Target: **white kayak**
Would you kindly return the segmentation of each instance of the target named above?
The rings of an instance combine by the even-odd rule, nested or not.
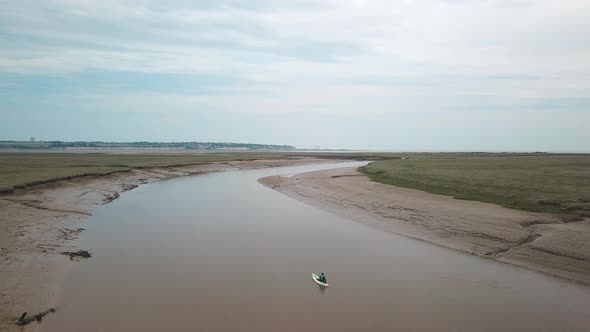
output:
[[[319,285],[323,287],[329,287],[329,284],[328,283],[324,283],[320,281],[319,280],[319,276],[313,273],[312,272],[312,277],[314,281],[315,282]]]

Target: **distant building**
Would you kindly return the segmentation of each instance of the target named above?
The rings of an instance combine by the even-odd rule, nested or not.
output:
[[[30,140],[30,142],[35,142],[36,141],[35,137],[31,137]]]

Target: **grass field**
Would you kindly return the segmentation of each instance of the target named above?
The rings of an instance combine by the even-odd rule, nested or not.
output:
[[[134,153],[127,154],[93,153],[0,153],[0,192],[17,187],[83,175],[98,175],[137,168],[191,165],[220,161],[287,158],[310,156],[325,158],[380,159],[360,169],[374,181],[446,195],[461,199],[496,203],[507,207],[535,211],[590,216],[590,155],[507,154],[463,153],[345,153],[312,152],[298,153],[254,153],[244,152],[193,154],[176,154]],[[410,159],[399,159],[404,156]]]
[[[8,152],[0,153],[0,192],[6,192],[14,188],[83,175],[100,175],[120,171],[127,171],[134,168],[178,166],[183,165],[192,165],[223,161],[288,158],[308,156],[327,158],[372,159],[386,157],[387,154],[351,153],[297,153],[283,152],[279,153],[265,152],[193,153],[167,153],[159,154],[152,152],[140,152],[126,153],[67,153],[61,152],[57,153],[35,152]]]
[[[106,174],[118,171],[126,171],[133,168],[146,167],[164,167],[178,165],[192,165],[218,161],[264,159],[278,156],[270,154],[181,154],[177,155],[169,154],[88,154],[74,153],[70,154],[60,153],[0,153],[0,190],[9,190],[14,187],[36,184],[40,182],[83,175],[97,175]]]
[[[441,155],[416,155],[404,160],[376,161],[360,169],[374,181],[401,187],[412,188],[432,193],[447,195],[460,199],[480,201],[494,203],[507,207],[532,211],[556,213],[590,217],[590,155],[492,155],[482,156],[465,154]]]

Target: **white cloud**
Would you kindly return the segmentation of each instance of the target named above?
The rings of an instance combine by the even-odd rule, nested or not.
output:
[[[552,0],[522,1],[500,0],[349,1],[323,0],[274,1],[268,0],[238,1],[158,1],[140,0],[118,1],[62,0],[41,2],[36,1],[0,2],[0,74],[14,73],[24,75],[74,75],[88,71],[129,72],[176,75],[195,75],[196,84],[209,84],[203,75],[216,75],[230,78],[237,83],[219,88],[225,90],[224,95],[187,95],[180,92],[161,92],[129,91],[102,94],[86,90],[83,98],[96,98],[131,110],[157,112],[157,108],[191,112],[209,109],[257,114],[288,113],[330,114],[347,117],[360,117],[369,114],[401,114],[405,112],[475,112],[481,109],[501,111],[532,110],[551,100],[582,99],[590,97],[590,39],[586,36],[590,28],[590,3],[585,0],[558,2]]]

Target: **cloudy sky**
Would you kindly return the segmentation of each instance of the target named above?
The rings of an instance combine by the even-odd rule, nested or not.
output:
[[[304,147],[406,150],[554,151],[590,151],[590,1],[586,0],[397,0],[370,1],[316,0],[273,1],[269,0],[168,1],[74,0],[50,1],[0,0],[0,139],[91,140],[120,141],[224,141],[287,144]]]

